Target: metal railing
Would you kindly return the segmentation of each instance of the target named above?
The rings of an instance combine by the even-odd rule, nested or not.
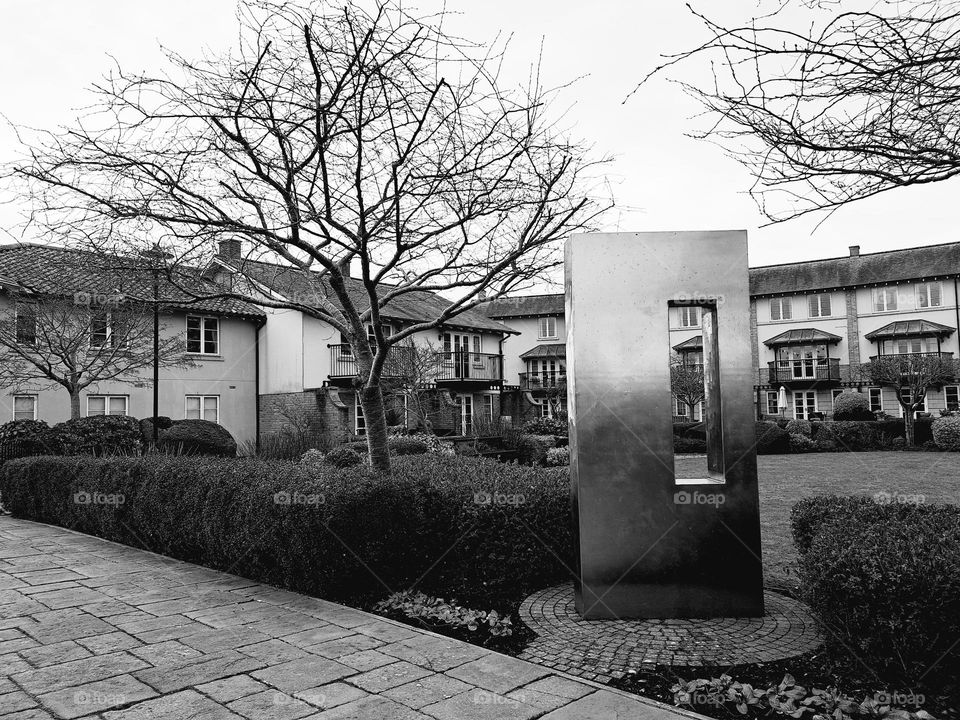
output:
[[[805,358],[801,359],[779,360],[768,362],[768,384],[775,384],[805,381],[809,382],[820,381],[841,381],[841,375],[839,359],[833,358]]]
[[[523,390],[537,390],[558,389],[566,387],[567,376],[565,372],[553,371],[555,372],[543,371],[534,373],[519,373],[519,387]]]

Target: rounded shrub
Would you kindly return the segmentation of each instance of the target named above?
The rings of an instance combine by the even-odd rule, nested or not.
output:
[[[158,439],[160,432],[172,427],[174,421],[170,418],[165,416],[158,416],[156,417],[144,418],[139,421],[142,442],[148,444],[153,442],[154,425],[156,425],[158,432]]]
[[[836,436],[831,426],[833,423],[820,423],[814,438],[814,449],[818,452],[832,452],[838,450],[838,445]]]
[[[546,465],[547,453],[556,444],[554,435],[541,435],[521,434],[518,439],[517,446],[518,456],[521,463],[527,465]]]
[[[799,433],[791,433],[789,437],[790,447],[790,451],[793,453],[803,453],[815,451],[815,442],[807,435]]]
[[[960,451],[960,416],[947,416],[935,420],[932,424],[932,433],[934,441],[939,449],[949,451]]]
[[[855,421],[841,421],[830,423],[831,428],[835,436],[838,449],[852,451],[866,451],[873,450],[879,447],[881,443],[875,422]]]
[[[839,394],[834,400],[833,420],[838,421],[869,421],[875,419],[873,414],[870,409],[870,405],[868,397],[863,393],[850,391],[846,391]]]
[[[161,432],[158,445],[159,449],[169,453],[189,455],[209,455],[225,457],[235,457],[237,453],[237,443],[230,433],[222,426],[211,421],[197,419],[175,420],[171,426]]]
[[[789,433],[775,422],[763,421],[758,421],[756,426],[757,450],[758,454],[784,454],[790,452],[790,437]]]
[[[569,431],[568,426],[568,420],[565,418],[551,418],[541,417],[524,424],[521,429],[524,434],[533,435],[546,435],[567,436]]]
[[[49,447],[52,454],[74,455],[81,454],[100,456],[113,455],[129,455],[138,454],[142,448],[140,425],[136,419],[128,416],[112,415],[104,415],[73,419],[57,424],[41,435],[41,441]]]
[[[26,456],[47,454],[49,450],[42,441],[45,433],[50,429],[47,423],[41,420],[15,420],[0,425],[0,462],[7,460]]]
[[[786,425],[785,430],[792,435],[797,434],[810,438],[812,434],[812,430],[810,421],[803,419],[791,419]]]
[[[342,445],[333,449],[326,454],[323,459],[324,463],[333,467],[340,468],[345,468],[362,464],[365,456],[352,447]]]

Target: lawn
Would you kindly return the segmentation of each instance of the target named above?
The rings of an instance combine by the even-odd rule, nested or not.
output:
[[[883,491],[894,496],[910,496],[922,502],[960,503],[960,455],[952,453],[902,452],[866,452],[862,453],[816,453],[797,455],[758,456],[762,547],[766,582],[770,584],[795,583],[795,579],[787,569],[794,567],[796,558],[790,531],[790,509],[796,501],[804,497],[825,494],[859,494],[872,496]],[[703,477],[706,463],[705,458],[677,458],[676,464],[677,477]]]

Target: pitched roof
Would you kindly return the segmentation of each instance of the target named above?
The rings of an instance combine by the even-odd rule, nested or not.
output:
[[[566,347],[565,343],[552,343],[550,344],[540,344],[520,355],[520,359],[525,359],[545,357],[566,357]]]
[[[678,352],[702,350],[703,348],[703,344],[702,335],[697,335],[686,340],[678,344],[673,346],[673,350]]]
[[[954,328],[926,320],[908,320],[892,322],[864,335],[868,340],[902,337],[949,336],[954,332]]]
[[[563,316],[565,311],[564,298],[564,293],[506,297],[494,300],[482,306],[482,310],[489,318],[514,318],[528,316]]]
[[[750,296],[791,294],[850,287],[876,285],[920,279],[960,275],[960,243],[948,243],[913,248],[774,265],[749,268]],[[495,300],[484,306],[484,311],[489,317],[504,318],[564,314],[564,294],[557,294],[508,297]]]
[[[153,298],[153,272],[142,258],[102,254],[47,245],[23,244],[0,246],[0,285],[46,296],[68,297],[73,296],[85,304],[97,304],[97,297],[114,298],[120,295],[141,298]],[[166,307],[262,319],[266,314],[255,305],[231,298],[197,299],[191,293],[206,295],[218,292],[218,287],[204,278],[195,268],[179,268],[170,279],[161,274],[159,280],[159,296]]]
[[[229,265],[243,275],[274,292],[289,299],[309,306],[339,308],[339,303],[327,280],[320,273],[277,264],[250,260],[243,260]],[[410,322],[423,322],[439,316],[449,305],[450,301],[433,292],[417,291],[403,294],[389,301],[381,310],[383,319]],[[515,334],[517,332],[486,316],[477,309],[470,309],[454,316],[444,323],[445,327]],[[369,308],[368,296],[361,280],[347,277],[345,281],[348,293],[362,312]]]
[[[750,268],[750,296],[784,294],[850,287],[874,285],[926,278],[960,275],[960,243],[949,243],[858,255]]]
[[[786,331],[774,337],[764,341],[764,344],[769,346],[818,343],[833,344],[841,341],[842,337],[831,333],[814,328],[799,328]]]

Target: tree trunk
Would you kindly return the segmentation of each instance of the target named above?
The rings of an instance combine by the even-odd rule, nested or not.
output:
[[[904,408],[904,422],[906,442],[908,446],[915,446],[915,410],[912,406],[911,408]]]
[[[81,417],[80,406],[81,408],[80,399],[80,390],[70,390],[71,410],[71,419],[78,419]]]
[[[375,470],[387,473],[391,472],[391,466],[388,445],[388,436],[385,404],[382,391],[378,384],[371,387],[365,386],[359,390],[361,405],[364,415],[366,434],[371,467]]]

